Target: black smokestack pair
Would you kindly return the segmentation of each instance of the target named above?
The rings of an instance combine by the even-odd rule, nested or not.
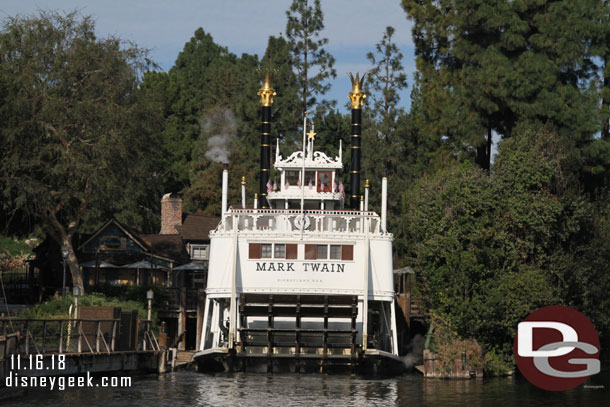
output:
[[[270,70],[267,70],[263,78],[263,85],[258,94],[261,99],[261,153],[260,157],[261,161],[260,165],[259,190],[259,200],[261,209],[269,209],[269,204],[267,198],[267,185],[269,181],[269,177],[271,154],[271,107],[273,103],[273,96],[277,95],[272,87],[271,74]]]
[[[362,108],[363,102],[366,96],[362,90],[362,84],[366,75],[365,73],[360,79],[358,72],[355,78],[349,73],[352,84],[352,91],[348,94],[351,101],[351,111],[352,115],[351,126],[351,151],[350,182],[351,187],[350,196],[350,208],[354,210],[358,210],[360,205],[360,183],[361,161],[361,146],[362,124]]]
[[[351,101],[352,117],[351,158],[350,182],[351,186],[350,205],[351,209],[358,210],[360,202],[360,190],[362,115],[362,108],[363,102],[366,96],[362,90],[362,84],[366,75],[365,73],[360,79],[358,73],[355,78],[350,72],[350,78],[352,82],[352,91],[348,94]],[[263,79],[263,85],[258,93],[261,99],[261,155],[259,195],[259,201],[262,209],[269,208],[269,204],[267,198],[267,185],[269,181],[270,162],[271,154],[271,107],[273,103],[273,97],[277,94],[272,87],[271,74],[270,70],[267,70]]]

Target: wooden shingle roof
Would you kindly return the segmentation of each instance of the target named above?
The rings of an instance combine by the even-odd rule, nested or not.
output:
[[[184,241],[209,241],[209,233],[217,227],[220,222],[220,218],[198,215],[188,215],[182,225],[178,225],[175,227],[178,232]]]

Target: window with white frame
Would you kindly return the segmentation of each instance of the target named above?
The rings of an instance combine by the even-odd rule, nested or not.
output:
[[[200,260],[208,260],[209,256],[209,245],[191,245],[190,248],[191,259]]]
[[[298,182],[301,177],[301,173],[300,171],[292,170],[288,170],[286,171],[285,172],[285,179],[286,183],[290,186],[297,186]]]

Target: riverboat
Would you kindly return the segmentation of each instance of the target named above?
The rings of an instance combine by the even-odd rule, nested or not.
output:
[[[262,104],[260,189],[251,208],[246,207],[245,186],[242,178],[242,205],[227,207],[228,171],[223,170],[221,222],[210,235],[209,270],[199,352],[194,357],[200,371],[315,372],[350,372],[368,374],[393,374],[402,372],[404,365],[398,355],[395,300],[393,282],[392,249],[393,235],[387,231],[387,178],[382,179],[381,216],[368,208],[369,185],[366,181],[364,196],[360,192],[361,123],[363,99],[362,78],[352,77],[351,105],[352,121],[349,209],[346,205],[346,191],[339,179],[339,172],[343,169],[341,145],[337,156],[333,157],[315,149],[315,131],[305,117],[303,127],[303,148],[284,158],[276,147],[274,165],[280,180],[279,188],[270,182],[269,172],[271,153],[271,109],[275,92],[272,87],[271,74],[266,72],[259,94]]]

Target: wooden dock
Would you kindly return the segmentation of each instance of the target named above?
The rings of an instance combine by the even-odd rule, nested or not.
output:
[[[136,331],[139,335],[128,342],[129,346],[123,349],[119,329],[120,319],[34,319],[0,318],[0,380],[11,374],[28,376],[78,375],[86,372],[97,373],[127,371],[152,371],[165,372],[165,351],[161,350],[151,328],[151,321],[140,321],[141,328]],[[61,359],[61,366],[56,362]]]
[[[196,352],[195,350],[190,351],[184,351],[178,350],[177,352],[176,359],[173,366],[174,370],[182,369],[186,369],[190,367],[193,361],[193,357]]]

